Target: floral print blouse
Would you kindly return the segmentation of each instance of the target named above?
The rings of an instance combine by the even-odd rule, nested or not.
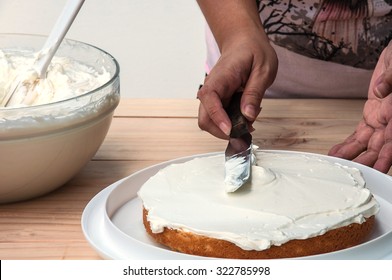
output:
[[[283,0],[258,0],[259,13],[266,32],[273,43],[294,52],[311,58],[338,63],[364,69],[373,69],[382,51],[388,44],[392,37],[392,0]]]

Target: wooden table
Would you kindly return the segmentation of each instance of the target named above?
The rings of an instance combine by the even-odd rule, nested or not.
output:
[[[198,100],[136,99],[123,99],[116,110],[112,125],[104,142],[97,154],[77,176],[59,189],[47,195],[30,201],[4,205],[0,205],[0,259],[99,259],[98,254],[89,246],[82,233],[80,219],[85,206],[99,191],[118,180],[139,170],[160,162],[185,156],[224,150],[228,142],[213,137],[207,133],[200,130],[197,125]],[[352,132],[362,114],[363,100],[283,99],[265,99],[263,103],[263,111],[255,124],[254,143],[262,148],[304,151],[326,154],[332,145],[341,141]]]

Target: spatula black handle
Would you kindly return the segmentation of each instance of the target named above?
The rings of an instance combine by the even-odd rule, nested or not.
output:
[[[242,92],[238,92],[234,93],[228,106],[226,109],[226,113],[227,113],[231,121],[232,125],[232,127],[230,135],[231,138],[238,138],[245,134],[250,132],[249,131],[248,122],[241,112],[240,106],[242,94]]]

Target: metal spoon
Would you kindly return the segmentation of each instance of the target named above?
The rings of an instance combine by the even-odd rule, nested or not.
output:
[[[18,76],[14,82],[11,85],[10,89],[0,102],[0,107],[7,107],[9,104],[14,94],[19,91],[23,91],[23,94],[26,95],[33,90],[35,86],[39,81],[39,79],[45,79],[47,69],[54,55],[59,47],[85,0],[68,0],[68,1],[63,9],[61,14],[51,32],[44,45],[38,54],[35,62],[31,69],[22,75]]]

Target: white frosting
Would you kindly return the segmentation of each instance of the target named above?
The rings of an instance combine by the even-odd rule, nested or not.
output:
[[[225,193],[224,172],[224,155],[196,158],[182,164],[173,164],[161,170],[147,181],[138,193],[148,211],[148,220],[154,233],[162,232],[165,227],[187,231],[206,236],[229,241],[246,250],[264,250],[273,245],[279,245],[293,239],[304,239],[322,234],[329,230],[353,223],[361,223],[367,218],[378,213],[379,205],[365,186],[365,182],[358,169],[344,166],[326,161],[314,156],[292,153],[279,153],[256,151],[256,165],[252,166],[251,180],[234,193]]]
[[[8,50],[6,51],[0,51],[0,100],[12,89],[17,88],[17,89],[8,107],[21,107],[35,105],[45,104],[63,100],[83,94],[101,86],[110,79],[110,73],[103,69],[99,71],[80,62],[71,59],[67,57],[53,57],[52,61],[48,68],[45,79],[37,79],[37,73],[32,69],[37,53],[19,50]],[[36,80],[39,82],[33,87],[25,87],[23,86],[17,87],[18,82],[25,80],[32,81]]]
[[[251,163],[247,162],[247,157],[252,157],[249,155],[247,156],[238,156],[232,157],[228,160],[225,161],[225,173],[226,171],[225,180],[225,192],[234,192],[241,187],[244,183],[246,181],[250,178],[250,172],[248,171]]]

